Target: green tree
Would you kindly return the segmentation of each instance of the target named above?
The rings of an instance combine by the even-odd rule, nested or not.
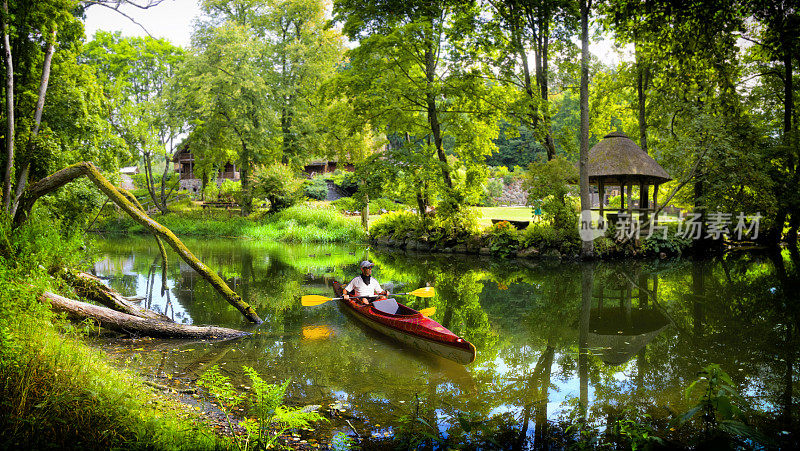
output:
[[[166,203],[167,197],[166,186],[172,153],[176,150],[175,139],[183,130],[183,124],[170,109],[168,86],[171,78],[182,60],[183,51],[164,40],[159,40],[149,37],[122,37],[119,32],[113,33],[98,31],[94,37],[84,48],[81,60],[96,70],[107,95],[110,99],[108,116],[112,125],[126,142],[133,153],[141,156],[144,166],[148,192],[155,205],[163,212],[167,211]],[[156,194],[156,184],[153,172],[153,156],[162,154],[165,165],[161,180],[160,195]]]
[[[456,216],[472,198],[480,195],[480,186],[485,178],[484,156],[491,152],[497,132],[497,121],[492,119],[491,97],[497,94],[485,84],[476,69],[462,67],[452,46],[454,33],[462,31],[456,25],[460,19],[474,15],[469,3],[451,2],[371,2],[366,5],[360,2],[346,1],[335,4],[334,18],[343,24],[343,31],[350,39],[359,41],[359,45],[348,53],[350,65],[340,72],[340,81],[355,111],[370,123],[374,129],[397,137],[393,145],[402,147],[407,162],[413,159],[422,165],[416,170],[426,176],[414,191],[423,200],[426,196],[421,190],[429,186],[439,197],[439,212]]]
[[[249,215],[252,208],[252,195],[251,179],[254,165],[263,161],[273,161],[280,157],[277,148],[277,121],[271,113],[268,97],[270,91],[265,71],[267,64],[267,49],[265,43],[259,39],[251,26],[228,20],[217,26],[207,22],[202,24],[195,34],[195,46],[179,71],[174,89],[181,94],[179,105],[195,126],[192,135],[192,150],[200,164],[201,171],[216,176],[216,169],[234,155],[239,164],[242,183],[242,215]]]
[[[555,228],[561,230],[575,230],[576,210],[572,199],[568,196],[571,192],[569,184],[576,179],[578,175],[574,164],[560,157],[544,162],[531,164],[523,185],[528,192],[528,203],[535,208],[541,208],[546,219],[550,220]]]
[[[325,3],[318,0],[207,0],[202,5],[207,18],[200,23],[195,35],[195,48],[182,71],[176,89],[184,98],[183,107],[195,125],[193,132],[193,152],[202,162],[199,168],[206,173],[215,173],[215,168],[234,155],[241,169],[243,198],[242,215],[248,215],[252,207],[251,179],[255,165],[280,161],[297,164],[309,156],[329,153],[325,146],[330,145],[330,137],[326,135],[326,120],[330,112],[321,88],[334,71],[343,51],[343,43],[339,33],[325,25]]]
[[[779,99],[777,104],[771,99],[760,104],[759,108],[775,111],[774,119],[781,118],[773,127],[780,140],[771,157],[780,164],[772,170],[778,179],[777,184],[783,193],[797,193],[800,185],[800,153],[798,149],[798,115],[797,107],[796,70],[800,48],[800,7],[796,1],[786,1],[759,0],[745,3],[744,7],[757,21],[751,32],[745,34],[745,39],[754,44],[750,51],[754,61],[752,76],[761,78],[761,88],[765,88],[770,97]],[[787,238],[795,247],[800,226],[800,197],[795,195],[781,196],[774,222],[767,237],[770,242],[776,243],[780,238],[788,217],[790,230]],[[758,95],[758,89],[754,94]]]
[[[30,185],[56,169],[83,159],[92,159],[105,168],[116,168],[120,155],[120,142],[111,135],[105,120],[102,91],[91,71],[76,62],[82,36],[82,25],[77,18],[78,6],[75,2],[64,0],[50,0],[39,2],[4,2],[2,15],[5,55],[3,59],[6,73],[3,93],[7,103],[3,115],[5,130],[0,139],[5,150],[2,156],[3,178],[3,207],[18,224],[26,219],[30,211],[22,205],[21,200]],[[53,208],[57,211],[64,205],[54,204]],[[79,189],[71,192],[79,196],[83,195]],[[92,205],[85,205],[90,211]]]
[[[684,179],[679,188],[686,185],[694,188],[689,197],[681,196],[696,212],[706,214],[722,204],[718,203],[733,186],[751,185],[739,193],[750,192],[756,186],[763,188],[763,179],[757,175],[760,165],[743,167],[746,172],[738,181],[732,181],[729,162],[735,159],[748,158],[755,147],[761,149],[765,146],[754,142],[758,125],[752,121],[756,117],[746,110],[737,83],[741,83],[741,61],[737,41],[745,20],[743,4],[735,2],[696,2],[678,6],[657,2],[622,2],[604,2],[600,8],[619,43],[635,45],[636,61],[618,71],[618,86],[637,99],[632,105],[637,117],[635,128],[640,137],[640,143],[652,156],[665,162],[673,177]],[[770,204],[771,193],[766,190],[766,205]],[[731,137],[742,137],[738,142]],[[696,244],[704,246],[703,239]]]
[[[538,141],[546,151],[547,159],[553,159],[556,154],[552,125],[553,110],[549,101],[551,76],[550,67],[553,50],[568,50],[573,46],[570,40],[577,27],[576,3],[572,0],[500,1],[489,0],[489,11],[494,19],[487,28],[490,38],[486,40],[490,50],[487,54],[491,59],[490,74],[498,70],[504,84],[512,85],[518,94],[508,115],[517,118],[523,126],[534,132]],[[529,61],[529,53],[532,49],[533,62]]]
[[[284,163],[294,162],[299,163],[310,155],[325,154],[325,133],[328,105],[321,89],[324,83],[332,77],[343,56],[344,48],[342,36],[336,29],[327,26],[325,3],[319,0],[284,0],[267,2],[265,14],[255,24],[259,31],[266,38],[268,49],[268,81],[271,88],[270,98],[274,105],[274,110],[280,119],[280,130],[282,158]]]

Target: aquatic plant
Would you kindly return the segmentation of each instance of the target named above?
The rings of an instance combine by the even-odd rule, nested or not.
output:
[[[769,444],[770,440],[747,424],[743,411],[749,408],[746,401],[738,392],[730,376],[717,364],[710,364],[698,373],[698,379],[691,383],[684,391],[684,396],[687,400],[694,400],[696,404],[677,419],[677,423],[680,427],[699,415],[702,421],[703,441],[707,443],[713,440],[726,439],[737,437],[758,442],[764,444]],[[726,434],[732,437],[725,437]]]
[[[331,442],[331,449],[335,451],[346,451],[350,450],[354,448],[355,442],[351,437],[345,434],[340,431],[336,433]]]

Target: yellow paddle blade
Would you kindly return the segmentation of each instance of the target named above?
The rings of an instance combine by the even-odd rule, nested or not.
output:
[[[436,313],[436,308],[434,307],[428,307],[430,308],[426,308],[418,311],[424,316],[429,317]]]
[[[308,327],[303,327],[302,332],[303,339],[310,340],[314,340],[327,339],[333,335],[333,330],[326,326],[306,326]]]
[[[435,296],[435,292],[434,287],[423,287],[408,293],[408,294],[420,297],[427,298],[433,297]]]
[[[327,297],[319,295],[306,295],[301,297],[301,304],[304,306],[314,306],[322,304],[328,301],[332,300],[332,298]]]

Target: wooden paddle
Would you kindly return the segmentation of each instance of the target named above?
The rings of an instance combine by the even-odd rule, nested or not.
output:
[[[316,306],[332,300],[340,300],[344,298],[340,297],[336,298],[331,298],[319,295],[306,295],[301,297],[301,304],[304,306]],[[387,297],[405,295],[411,295],[419,297],[429,298],[435,296],[435,291],[433,287],[423,287],[411,292],[403,293],[396,293],[387,295]],[[362,296],[360,297],[372,298],[376,298],[380,296]]]

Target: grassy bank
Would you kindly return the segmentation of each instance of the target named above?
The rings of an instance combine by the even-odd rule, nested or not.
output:
[[[344,216],[331,207],[319,204],[304,204],[292,207],[273,215],[267,215],[263,212],[257,212],[246,218],[240,216],[238,210],[203,210],[197,205],[184,205],[165,215],[153,215],[154,219],[180,236],[215,237],[233,237],[301,243],[327,243],[363,241],[367,235],[358,221]],[[106,233],[148,233],[144,227],[129,217],[116,213],[104,218],[98,222],[96,229]]]
[[[11,234],[6,227],[0,227],[0,364],[0,449],[40,449],[54,447],[64,449],[214,449],[224,446],[211,430],[171,401],[157,397],[133,374],[110,366],[102,353],[86,345],[82,340],[84,328],[77,329],[37,300],[39,293],[48,290],[69,294],[68,290],[48,275],[48,269],[63,266],[79,267],[87,255],[80,239],[61,239],[54,221],[48,218],[34,218],[26,227]]]

